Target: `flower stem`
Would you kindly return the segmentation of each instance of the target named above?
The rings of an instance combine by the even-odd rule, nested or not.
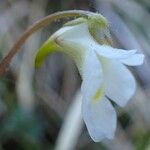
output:
[[[56,141],[56,144],[54,150],[74,150],[78,141],[79,141],[79,137],[81,134],[83,127],[83,123],[81,111],[82,95],[80,91],[78,91],[74,99],[73,100],[72,104],[71,104],[67,113],[65,117],[64,122],[60,130],[58,137]]]
[[[39,20],[29,27],[21,36],[16,42],[10,49],[9,52],[4,58],[1,62],[0,65],[0,75],[2,75],[7,71],[5,70],[9,68],[8,67],[13,57],[14,57],[21,47],[25,42],[28,38],[28,37],[41,28],[42,28],[59,19],[61,19],[71,17],[78,17],[82,16],[87,17],[91,15],[92,13],[92,12],[80,10],[69,10],[67,11],[63,11],[54,13],[43,18]]]

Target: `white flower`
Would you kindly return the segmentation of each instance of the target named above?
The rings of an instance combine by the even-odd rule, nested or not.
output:
[[[81,90],[83,95],[82,108],[82,114],[89,133],[92,139],[97,142],[105,138],[112,139],[116,128],[116,113],[111,103],[108,98],[112,100],[120,106],[125,106],[126,104],[133,95],[136,87],[134,78],[130,72],[125,65],[134,66],[142,64],[144,58],[143,54],[137,54],[135,50],[127,50],[117,49],[107,45],[102,45],[103,41],[110,39],[109,34],[107,27],[102,29],[99,34],[94,37],[89,29],[89,24],[86,22],[84,22],[79,24],[70,26],[66,26],[62,28],[53,34],[48,40],[40,49],[36,57],[36,65],[40,66],[43,60],[47,54],[53,51],[58,50],[63,52],[67,54],[73,58],[78,68],[81,75],[83,81],[81,86]],[[98,42],[98,38],[100,39]]]

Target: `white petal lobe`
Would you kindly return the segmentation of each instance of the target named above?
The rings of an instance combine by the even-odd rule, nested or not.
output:
[[[129,58],[127,57],[131,56],[136,53],[137,50],[127,50],[117,49],[110,46],[105,45],[99,46],[101,45],[97,45],[94,50],[95,50],[96,53],[100,56],[101,56],[113,59],[119,59],[123,58],[121,59],[125,58]]]
[[[67,28],[66,32],[61,32],[60,37],[59,35],[60,41],[60,42],[68,44],[71,42],[72,44],[72,42],[80,45],[81,43],[81,45],[83,44],[85,45],[83,46],[87,48],[88,46],[88,49],[92,47],[89,46],[93,43],[95,44],[95,43],[90,34],[88,28],[87,24],[83,23],[82,24],[76,25],[72,27],[65,27],[63,28]]]
[[[83,76],[83,80],[81,89],[83,94],[83,98],[82,107],[83,118],[85,122],[90,135],[92,139],[96,142],[97,142],[103,139],[104,138],[109,138],[109,139],[113,138],[115,129],[116,129],[116,114],[114,109],[109,101],[105,98],[103,94],[98,97],[95,97],[98,99],[93,99],[93,98],[96,93],[102,86],[102,78],[103,80],[102,74],[101,65],[96,55],[92,50],[88,55],[86,61],[84,68]]]
[[[120,59],[120,63],[121,62],[126,65],[133,66],[137,66],[143,64],[144,59],[144,55],[142,54],[135,54],[133,55],[128,58],[124,59]]]
[[[136,86],[134,78],[130,71],[122,64],[120,62],[113,60],[104,60],[103,58],[102,63],[103,69],[105,76],[104,75],[105,94],[119,105],[123,107],[124,106],[125,106],[127,102],[128,102],[135,92]]]
[[[82,110],[83,118],[85,122],[89,133],[92,139],[96,142],[98,142],[105,138],[111,139],[114,137],[114,133],[116,128],[116,113],[113,107],[107,98],[104,97],[104,98],[95,102],[87,100],[88,99],[83,99],[82,108]]]
[[[102,85],[103,77],[102,68],[100,62],[97,57],[95,53],[93,51],[89,51],[86,57],[86,60],[83,67],[83,72],[82,76],[83,80],[81,87],[82,92],[84,96],[91,100],[92,100],[94,96],[99,89],[101,89]]]

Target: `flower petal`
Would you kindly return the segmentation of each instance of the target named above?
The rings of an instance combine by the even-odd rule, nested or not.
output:
[[[124,59],[120,59],[120,60],[123,64],[131,66],[135,66],[143,64],[144,59],[144,55],[142,54],[135,54],[133,55],[128,58]]]
[[[83,99],[82,108],[83,118],[85,122],[89,133],[92,139],[96,142],[98,142],[105,138],[111,139],[114,137],[114,133],[116,128],[116,113],[113,107],[107,98],[103,97],[105,98],[99,100],[95,102],[94,103],[91,99],[89,102],[89,99]]]
[[[132,55],[135,54],[137,50],[129,50],[117,49],[107,45],[101,45],[103,46],[97,45],[94,50],[95,50],[98,55],[101,56],[109,58],[114,58],[112,59],[116,58],[114,59],[123,58],[121,59],[126,58],[127,58]]]
[[[92,99],[94,100],[95,98],[95,100],[100,97],[101,97],[101,94],[97,93],[99,92],[98,90],[102,89],[102,84],[103,76],[100,62],[97,57],[95,53],[92,51],[87,51],[89,52],[85,55],[87,55],[85,59],[85,61],[83,67],[82,77],[83,81],[81,87],[82,92],[84,96],[85,97],[86,97],[92,100]],[[100,96],[97,96],[98,95]]]
[[[119,105],[123,107],[124,106],[125,106],[127,102],[128,102],[135,92],[136,86],[135,81],[133,76],[130,72],[124,65],[119,62],[115,60],[112,60],[103,58],[103,59],[101,58],[102,61],[101,61],[103,69],[105,76],[104,78],[105,94]]]
[[[68,29],[64,32],[60,32],[62,29],[59,31],[59,30],[55,33],[54,33],[53,37],[57,37],[57,40],[60,41],[60,44],[65,44],[65,43],[69,44],[70,42],[77,43],[80,45],[81,43],[85,43],[85,41],[87,42],[85,46],[84,44],[85,47],[89,47],[89,45],[93,42],[95,41],[93,39],[89,32],[88,27],[86,23],[82,23],[82,24],[71,26],[64,27],[62,28],[66,28]]]
[[[89,32],[87,24],[83,23],[82,24],[76,25],[72,26],[74,27],[67,28],[69,29],[64,32],[60,32],[58,31],[52,36],[57,39],[55,40],[58,45],[62,48],[61,50],[65,53],[72,57],[74,60],[81,74],[82,71],[81,70],[82,68],[81,67],[83,63],[85,55],[89,52],[87,51],[92,51],[92,48],[95,43],[95,42]]]
[[[104,138],[109,138],[109,139],[113,138],[114,132],[116,128],[116,114],[110,102],[104,96],[103,88],[102,84],[103,78],[102,74],[101,65],[96,55],[93,51],[90,51],[87,56],[86,59],[82,76],[83,80],[81,88],[83,95],[82,109],[83,117],[90,135],[93,140],[97,142],[103,139]]]

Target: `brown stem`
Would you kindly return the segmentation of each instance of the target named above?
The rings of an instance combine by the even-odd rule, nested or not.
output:
[[[10,49],[9,52],[4,58],[1,62],[0,65],[0,75],[3,75],[6,71],[6,70],[8,67],[12,59],[19,50],[21,47],[25,42],[29,36],[33,34],[33,33],[41,28],[46,26],[54,21],[58,20],[56,19],[61,19],[69,17],[75,17],[84,16],[86,17],[92,14],[92,12],[80,10],[69,10],[67,11],[57,12],[45,17],[40,20],[36,22],[27,29]]]

